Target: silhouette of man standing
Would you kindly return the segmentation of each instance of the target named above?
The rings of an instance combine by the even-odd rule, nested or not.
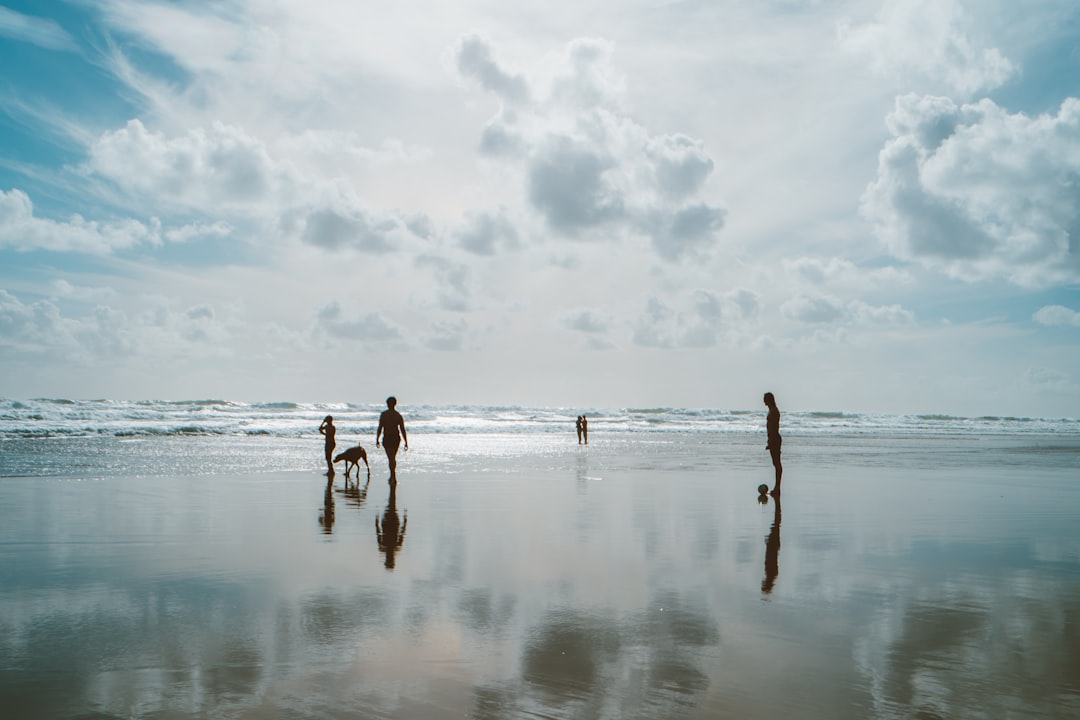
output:
[[[780,495],[782,473],[781,452],[782,439],[779,431],[780,415],[773,393],[766,392],[763,399],[765,404],[769,409],[767,417],[767,444],[766,449],[770,452],[775,471],[775,483],[771,495],[776,496]]]
[[[382,445],[386,453],[390,470],[390,481],[396,484],[396,456],[400,443],[404,439],[404,449],[408,451],[408,441],[403,418],[395,409],[397,402],[396,398],[392,396],[386,399],[388,410],[381,412],[376,437],[376,447],[380,446],[380,435],[382,439]]]

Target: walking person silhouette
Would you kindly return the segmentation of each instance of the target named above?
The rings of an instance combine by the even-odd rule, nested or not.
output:
[[[396,483],[396,468],[397,462],[396,457],[399,445],[404,439],[404,449],[408,451],[408,442],[403,417],[395,410],[397,402],[396,397],[392,396],[386,399],[388,409],[381,413],[376,435],[376,447],[380,447],[380,435],[382,439],[382,445],[387,457],[390,470],[390,483]]]

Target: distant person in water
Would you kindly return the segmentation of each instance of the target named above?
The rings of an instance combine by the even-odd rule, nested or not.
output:
[[[582,435],[584,440],[584,444],[588,445],[588,423],[586,415],[581,415],[581,423]]]
[[[336,436],[336,429],[334,425],[332,416],[328,415],[324,419],[319,428],[319,433],[325,436],[325,454],[328,470],[327,475],[334,475],[332,455],[336,445],[335,434]]]
[[[576,427],[577,437],[579,445],[582,444],[583,432],[583,416],[579,415],[576,419]]]
[[[376,437],[376,447],[380,446],[380,435],[382,439],[382,445],[386,453],[390,470],[390,482],[396,482],[396,456],[400,443],[404,439],[404,449],[408,451],[408,441],[403,418],[396,410],[397,399],[392,396],[386,399],[388,410],[381,412]]]
[[[780,412],[777,406],[773,393],[766,392],[763,399],[765,404],[769,409],[767,417],[767,444],[766,449],[770,452],[775,471],[775,483],[771,495],[776,496],[780,495],[782,474],[781,451],[782,439],[779,431],[780,419]]]

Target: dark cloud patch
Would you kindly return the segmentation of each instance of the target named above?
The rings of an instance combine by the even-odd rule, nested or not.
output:
[[[604,173],[614,166],[613,160],[584,144],[564,136],[552,137],[531,161],[528,170],[528,191],[531,202],[553,228],[571,235],[582,229],[622,217],[624,213],[623,202],[616,189],[608,183]]]
[[[360,212],[344,212],[332,209],[319,209],[307,215],[301,239],[306,243],[329,250],[338,250],[346,247],[373,253],[386,253],[394,248],[389,236],[398,229],[398,224],[392,220],[376,220]]]
[[[388,343],[402,339],[402,332],[397,326],[376,312],[366,313],[354,318],[347,318],[338,302],[334,301],[318,309],[316,316],[320,328],[328,335],[336,339],[377,343]]]
[[[495,59],[494,50],[490,42],[478,34],[469,34],[459,40],[454,53],[457,69],[462,76],[473,80],[485,89],[497,95],[505,102],[520,103],[527,101],[529,94],[528,84],[524,76],[507,69]]]
[[[492,213],[478,213],[470,215],[456,234],[458,243],[463,249],[473,254],[490,256],[496,254],[498,249],[515,249],[518,245],[518,234],[513,224],[502,210]]]

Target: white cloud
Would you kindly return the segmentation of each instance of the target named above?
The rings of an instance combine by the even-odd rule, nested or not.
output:
[[[880,73],[898,73],[913,72],[925,79],[944,82],[946,88],[969,96],[998,87],[1017,74],[1017,68],[995,47],[985,47],[970,35],[971,19],[956,0],[894,0],[884,3],[875,21],[859,25],[842,23],[837,27],[841,45],[850,51],[870,57],[873,69]]]
[[[68,32],[53,20],[22,14],[8,8],[0,6],[0,35],[34,44],[47,49],[63,51],[78,51],[78,45]]]
[[[35,217],[33,204],[27,194],[20,190],[14,189],[7,192],[0,190],[0,246],[22,251],[36,250],[69,251],[100,254],[142,245],[156,246],[162,244],[160,223],[155,218],[147,225],[132,219],[106,223],[86,220],[79,214],[72,215],[66,223]]]
[[[490,42],[472,34],[458,43],[456,53],[458,71],[498,96],[503,105],[483,130],[479,147],[484,154],[519,171],[529,207],[554,232],[571,239],[618,238],[627,233],[649,237],[659,257],[671,261],[701,256],[715,245],[726,211],[698,197],[715,166],[702,141],[680,134],[653,136],[625,111],[625,82],[612,65],[613,44],[599,39],[576,39],[568,44],[551,81],[546,86],[502,67]]]
[[[1080,280],[1080,205],[1076,204],[1075,189],[1080,183],[1080,99],[1065,99],[1056,115],[1028,116],[1008,113],[987,99],[972,105],[957,105],[949,99],[908,95],[899,97],[887,123],[894,136],[879,154],[878,176],[862,196],[862,210],[892,253],[900,258],[917,260],[928,266],[969,281],[1000,277],[1022,285],[1041,287]]]
[[[910,326],[914,325],[915,319],[913,314],[899,305],[877,306],[871,305],[859,300],[850,300],[844,301],[827,296],[798,294],[785,302],[779,307],[783,316],[799,323],[819,325],[841,323],[870,327]]]
[[[1080,312],[1065,307],[1060,305],[1051,305],[1049,306],[1044,306],[1034,313],[1033,320],[1040,324],[1050,326],[1063,326],[1080,327]]]
[[[721,294],[701,289],[682,294],[673,299],[676,308],[655,296],[649,297],[645,309],[634,323],[633,343],[645,347],[674,348],[707,348],[719,345],[739,346],[756,340],[753,329],[761,314],[760,302],[757,294],[747,289],[738,288]]]
[[[377,312],[363,313],[353,317],[346,317],[341,306],[336,300],[319,309],[316,316],[318,327],[327,337],[339,341],[358,341],[366,344],[387,345],[400,345],[404,335],[402,329],[395,323],[387,319]]]

